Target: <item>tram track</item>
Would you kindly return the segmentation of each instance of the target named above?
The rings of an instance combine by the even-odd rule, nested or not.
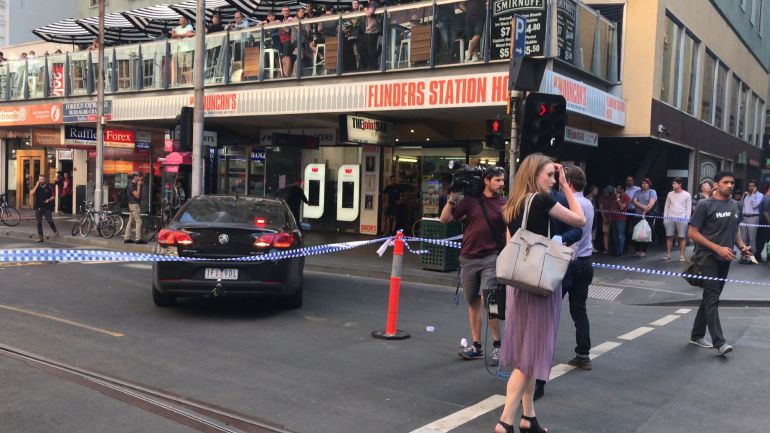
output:
[[[123,379],[88,370],[51,359],[0,343],[0,356],[15,360],[74,383],[98,391],[104,395],[165,418],[204,433],[294,433],[278,425],[208,403],[180,396],[164,390],[157,389]]]

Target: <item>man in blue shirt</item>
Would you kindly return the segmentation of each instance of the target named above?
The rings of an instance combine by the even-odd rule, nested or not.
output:
[[[562,237],[562,242],[566,245],[571,246],[581,239],[583,232],[580,228],[570,226],[554,218],[551,218],[551,232]],[[549,193],[551,197],[558,203],[567,208],[570,208],[565,195],[556,189],[551,189]],[[537,400],[544,395],[544,389],[545,381],[536,380],[535,393],[534,391],[533,400]],[[563,288],[562,293],[566,293],[568,288],[571,284],[571,273],[568,271],[563,280],[562,285]],[[590,214],[593,215],[593,207]]]

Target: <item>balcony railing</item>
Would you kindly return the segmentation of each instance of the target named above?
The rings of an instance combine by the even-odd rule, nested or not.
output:
[[[490,7],[483,18],[485,31],[479,40],[479,55],[467,59],[470,39],[464,32],[473,27],[466,24],[465,0],[434,0],[377,9],[372,15],[365,12],[345,12],[306,19],[262,24],[242,30],[207,34],[204,67],[204,85],[229,85],[238,83],[296,79],[433,68],[475,62],[507,62],[506,58],[496,59],[489,53],[503,53],[509,50],[492,50],[490,27],[494,19]],[[148,91],[192,87],[194,75],[195,38],[186,38],[106,48],[104,71],[105,91],[109,93]],[[0,100],[19,100],[94,94],[96,88],[97,66],[97,51],[80,51],[34,59],[10,61],[0,65]],[[617,82],[618,43],[615,25],[581,3],[578,9],[575,42],[575,55],[567,63],[609,82]]]

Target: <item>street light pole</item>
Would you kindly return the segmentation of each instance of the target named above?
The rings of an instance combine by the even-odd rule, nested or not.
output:
[[[104,159],[104,138],[103,134],[104,112],[104,51],[104,28],[105,0],[99,0],[98,53],[97,78],[96,82],[97,88],[96,115],[96,158],[95,177],[94,206],[97,211],[102,209],[103,199]]]
[[[205,47],[205,21],[204,0],[197,0],[196,7],[196,23],[194,61],[194,107],[193,126],[192,149],[192,171],[191,196],[194,197],[203,194],[203,147],[204,125],[204,69]]]

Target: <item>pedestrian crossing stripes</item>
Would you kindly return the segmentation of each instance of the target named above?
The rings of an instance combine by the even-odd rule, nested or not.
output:
[[[624,289],[605,286],[597,285],[589,285],[588,293],[588,297],[592,299],[610,301],[615,301],[619,295],[623,292]]]

